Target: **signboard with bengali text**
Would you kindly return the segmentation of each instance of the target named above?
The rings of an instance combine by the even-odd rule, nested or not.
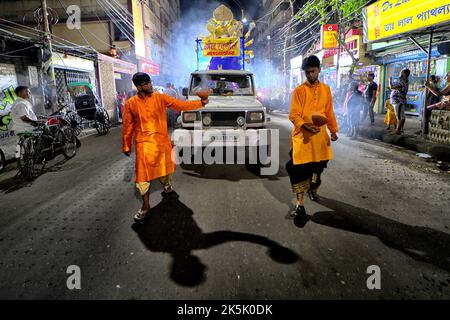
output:
[[[392,37],[398,35],[415,30],[433,26],[437,26],[450,21],[450,0],[382,0],[368,6],[363,9],[364,30],[364,42],[371,42]]]
[[[205,39],[202,44],[202,55],[206,57],[229,57],[240,56],[241,52],[240,47],[240,42],[238,38],[222,38],[220,39]]]
[[[338,47],[337,34],[338,36],[338,25],[336,24],[326,24],[321,27],[321,48],[324,49],[333,49]]]
[[[157,76],[160,74],[159,65],[153,62],[146,60],[141,60],[139,61],[140,65],[140,71],[151,75]]]

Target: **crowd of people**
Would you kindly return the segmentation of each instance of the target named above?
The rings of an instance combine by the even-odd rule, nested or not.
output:
[[[375,77],[374,73],[368,73],[366,82],[354,80],[347,75],[343,77],[341,87],[335,93],[334,99],[335,107],[340,110],[340,122],[341,130],[345,133],[352,139],[356,139],[359,131],[359,126],[367,119],[368,115],[370,120],[370,125],[375,125],[375,119],[374,108],[377,96],[378,88],[378,84],[374,81]]]
[[[355,139],[358,134],[359,127],[366,119],[369,114],[370,125],[374,125],[374,106],[377,98],[378,86],[375,82],[373,73],[367,74],[367,81],[356,80],[344,75],[341,87],[335,91],[334,99],[335,107],[340,113],[340,127],[351,139]],[[391,77],[389,80],[389,87],[391,91],[391,95],[384,103],[386,113],[384,121],[387,130],[395,130],[394,134],[402,134],[406,120],[405,112],[407,105],[407,97],[409,82],[410,70],[405,68],[401,72],[398,81],[394,82]],[[431,115],[431,110],[450,110],[450,71],[445,76],[446,86],[442,88],[442,77],[435,75],[431,75],[430,79],[423,85],[428,89],[425,98],[425,105],[422,120],[428,122]]]

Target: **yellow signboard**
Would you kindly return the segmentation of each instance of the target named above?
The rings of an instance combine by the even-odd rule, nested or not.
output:
[[[214,57],[225,57],[240,56],[240,43],[239,38],[222,38],[218,39],[207,39],[203,40],[202,53],[203,56]]]
[[[133,0],[132,2],[133,22],[134,32],[135,54],[140,57],[145,58],[146,56],[145,40],[143,24],[142,13],[142,6],[141,2],[137,0]]]
[[[337,41],[338,33],[338,25],[336,24],[328,24],[322,26],[321,35],[322,36],[321,41],[322,49],[333,49],[338,47],[338,39]]]
[[[390,37],[414,30],[437,25],[450,21],[450,0],[382,0],[364,8],[364,25],[365,41],[370,42]]]

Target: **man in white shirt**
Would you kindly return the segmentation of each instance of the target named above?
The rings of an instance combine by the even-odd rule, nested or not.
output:
[[[24,86],[18,86],[15,90],[17,97],[13,104],[11,111],[11,118],[13,124],[11,128],[16,134],[18,133],[29,132],[33,131],[35,126],[39,123],[38,119],[35,114],[31,103],[28,99],[30,98],[30,92],[28,87]]]

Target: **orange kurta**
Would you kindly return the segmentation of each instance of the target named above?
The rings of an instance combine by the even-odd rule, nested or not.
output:
[[[326,127],[333,133],[338,132],[338,127],[334,113],[330,88],[326,85],[320,82],[316,85],[312,85],[307,81],[295,89],[293,93],[289,119],[295,125],[292,134],[293,161],[294,165],[327,160],[332,160],[332,152],[330,138],[327,132]],[[327,122],[326,126],[322,126],[319,133],[313,135],[301,126],[306,123],[312,123],[312,116],[315,114],[322,115],[327,118]]]
[[[143,97],[138,94],[126,101],[123,116],[122,141],[122,148],[123,152],[130,152],[132,147],[133,139],[133,135],[135,136],[136,146],[136,163],[135,168],[136,174],[135,183],[148,182],[154,179],[165,176],[175,171],[175,164],[172,160],[172,146],[167,127],[166,108],[169,108],[180,111],[189,110],[194,110],[202,107],[201,101],[181,101],[173,98],[167,95],[155,92],[150,96]]]

